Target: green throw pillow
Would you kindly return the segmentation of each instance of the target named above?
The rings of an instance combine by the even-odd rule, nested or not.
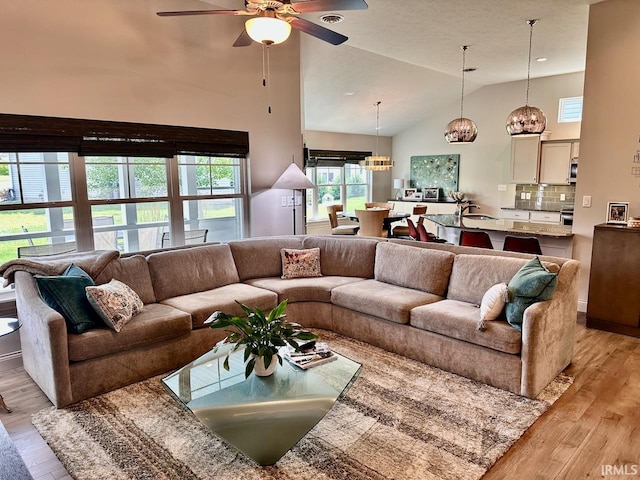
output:
[[[86,296],[85,287],[96,285],[91,277],[83,270],[72,263],[61,276],[35,276],[36,283],[41,296],[47,305],[59,312],[65,318],[68,332],[79,334],[92,328],[103,327],[103,323],[93,309]]]
[[[508,284],[509,295],[510,301],[507,303],[505,311],[508,323],[518,330],[522,330],[523,317],[525,309],[534,303],[550,299],[554,292],[557,286],[557,273],[552,273],[548,271],[537,256],[526,263],[514,276]]]

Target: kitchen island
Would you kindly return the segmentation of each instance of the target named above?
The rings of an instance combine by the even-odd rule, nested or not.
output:
[[[573,240],[572,227],[563,225],[527,222],[504,219],[497,219],[474,215],[460,217],[456,215],[449,215],[445,214],[433,215],[426,214],[422,217],[436,225],[438,237],[442,238],[453,244],[459,244],[460,230],[482,230],[488,233],[494,248],[502,251],[505,235],[526,236],[532,236],[538,238],[543,254],[567,258],[572,258]]]

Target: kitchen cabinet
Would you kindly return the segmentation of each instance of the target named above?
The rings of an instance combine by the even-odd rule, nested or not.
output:
[[[571,159],[575,157],[574,153],[575,151],[573,142],[542,142],[541,147],[540,172],[539,183],[552,184],[569,184],[569,171]]]
[[[529,221],[535,223],[543,223],[560,224],[561,218],[561,214],[558,212],[553,212],[531,211],[529,217]]]
[[[503,209],[501,217],[506,219],[527,222],[529,221],[530,212],[526,210],[519,210]]]
[[[640,275],[640,229],[616,225],[601,224],[594,227],[593,241],[586,322],[587,327],[640,337]]]
[[[539,162],[540,154],[540,138],[537,134],[536,136],[516,137],[512,138],[511,141],[510,179],[511,183],[524,184],[534,184],[538,183]]]

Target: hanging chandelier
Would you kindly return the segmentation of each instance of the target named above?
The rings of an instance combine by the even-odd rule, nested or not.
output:
[[[524,106],[518,108],[509,114],[506,120],[506,127],[507,133],[513,136],[520,135],[530,135],[534,134],[539,135],[544,132],[546,125],[546,117],[543,111],[536,107],[529,106],[528,102],[529,98],[531,58],[533,27],[539,20],[536,19],[526,21],[530,27],[528,65],[527,79],[526,102]]]
[[[464,144],[473,142],[477,136],[477,126],[472,120],[463,117],[464,83],[466,68],[465,70],[466,52],[469,46],[461,46],[463,54],[462,67],[462,80],[460,108],[460,117],[455,119],[447,124],[444,134],[447,143]]]
[[[393,165],[391,158],[387,156],[378,155],[379,133],[379,118],[381,101],[377,101],[374,105],[377,109],[376,126],[376,146],[375,155],[365,157],[365,160],[359,163],[367,170],[374,171],[388,171]]]

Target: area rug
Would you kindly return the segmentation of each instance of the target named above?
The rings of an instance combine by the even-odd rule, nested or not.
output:
[[[274,466],[260,467],[217,438],[189,412],[180,408],[165,391],[158,377],[123,388],[63,409],[46,409],[33,415],[32,422],[72,476],[78,480],[157,479],[338,479],[361,480],[394,478],[399,479],[479,479],[573,382],[571,377],[559,375],[535,401],[470,380],[329,332],[319,333],[338,352],[363,364],[360,374],[346,396],[339,400],[321,422]]]

